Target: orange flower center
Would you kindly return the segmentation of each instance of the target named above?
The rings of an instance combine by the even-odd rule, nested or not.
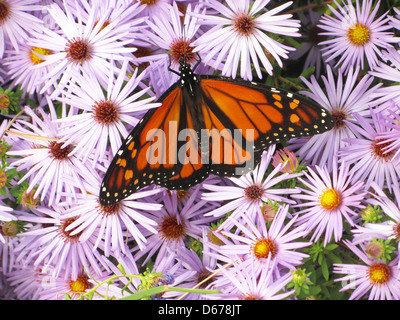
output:
[[[178,222],[178,219],[174,216],[166,216],[162,222],[159,227],[159,230],[163,237],[167,240],[177,241],[178,240],[184,237],[186,234],[185,232],[186,228],[185,224],[182,222]]]
[[[387,283],[390,279],[391,275],[391,271],[389,267],[389,266],[383,263],[376,263],[372,265],[371,265],[368,272],[369,277],[372,284],[374,284],[381,285]]]
[[[277,251],[277,247],[272,239],[266,238],[257,239],[257,240],[253,245],[253,251],[257,259],[266,258],[271,254],[272,257],[274,257]]]

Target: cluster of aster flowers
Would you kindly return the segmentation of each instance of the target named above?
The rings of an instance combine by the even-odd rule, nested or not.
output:
[[[247,0],[135,0],[0,0],[0,158],[0,298],[5,299],[294,299],[400,299],[400,97],[398,84],[400,80],[400,10],[374,0],[347,0],[305,4],[301,1]],[[204,182],[184,191],[172,191],[156,186],[149,186],[110,206],[100,205],[99,192],[102,178],[123,141],[148,110],[159,107],[157,100],[179,77],[168,69],[178,70],[181,59],[195,66],[198,74],[215,74],[263,83],[299,93],[324,107],[333,117],[335,124],[332,130],[310,137],[299,137],[266,149],[254,170],[238,178],[223,178],[211,175]]]

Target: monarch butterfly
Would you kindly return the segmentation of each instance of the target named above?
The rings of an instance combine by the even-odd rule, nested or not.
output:
[[[155,184],[171,189],[185,190],[207,178],[210,173],[222,176],[239,176],[252,170],[258,164],[262,152],[271,144],[295,137],[319,134],[332,128],[334,124],[333,119],[326,110],[313,102],[291,93],[251,82],[218,76],[201,76],[193,72],[200,61],[192,68],[183,58],[180,62],[179,72],[171,70],[179,75],[180,79],[163,94],[158,101],[162,103],[160,107],[148,111],[125,140],[112,161],[104,177],[100,191],[100,203],[105,206],[115,204],[141,188]]]

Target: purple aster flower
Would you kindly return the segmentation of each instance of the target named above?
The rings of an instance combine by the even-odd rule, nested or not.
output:
[[[354,289],[350,297],[351,300],[356,299],[360,299],[369,293],[368,299],[375,300],[393,299],[398,300],[400,299],[400,274],[397,265],[397,258],[387,264],[383,262],[378,263],[368,257],[364,250],[362,251],[348,240],[344,240],[344,242],[351,251],[358,256],[358,258],[366,264],[334,264],[333,272],[339,274],[345,274],[345,276],[334,280],[343,282],[343,288],[339,291],[345,291],[350,289]]]
[[[25,44],[19,44],[20,49],[18,52],[15,50],[6,50],[7,56],[4,60],[4,65],[8,68],[8,73],[13,80],[12,84],[15,86],[19,84],[21,85],[21,89],[26,91],[32,95],[35,91],[39,92],[43,86],[42,80],[50,71],[56,65],[49,65],[42,68],[33,66],[40,66],[44,61],[41,57],[51,54],[51,50],[29,46]],[[51,88],[49,88],[46,93],[51,93]]]
[[[190,287],[191,283],[196,272],[186,265],[184,268],[182,261],[177,261],[176,259],[177,255],[171,251],[171,253],[169,256],[165,256],[161,259],[157,261],[159,262],[152,267],[152,273],[159,276],[154,278],[154,285],[170,285],[180,287]],[[173,291],[169,291],[162,294],[162,299],[176,299],[182,296],[182,292]],[[187,248],[182,248],[182,250],[175,253],[187,252]]]
[[[353,178],[354,172],[350,174],[350,168],[348,164],[342,163],[339,169],[337,166],[337,161],[334,161],[332,171],[327,170],[326,166],[322,168],[317,166],[313,169],[308,166],[308,172],[305,172],[306,179],[298,178],[307,188],[298,188],[302,192],[291,197],[302,200],[300,204],[293,206],[303,209],[294,213],[298,217],[297,224],[303,225],[307,232],[312,232],[311,240],[315,242],[325,233],[324,246],[331,241],[333,234],[335,242],[339,241],[343,234],[343,216],[351,226],[355,225],[353,218],[359,215],[354,210],[355,208],[360,209],[364,207],[361,203],[367,193],[364,190],[364,183]]]
[[[15,300],[19,300],[14,290],[15,288],[12,286],[10,284],[6,277],[1,273],[1,267],[0,269],[0,298],[2,301]]]
[[[3,201],[0,200],[0,221],[8,221],[17,220],[17,218],[13,213],[13,209],[10,207],[4,204]],[[1,237],[1,232],[0,235]]]
[[[141,251],[145,248],[146,239],[137,225],[151,233],[157,233],[156,227],[157,223],[153,220],[143,214],[143,212],[148,212],[159,211],[163,205],[152,202],[152,196],[160,191],[160,189],[153,189],[134,193],[127,198],[116,204],[109,206],[104,206],[100,205],[98,195],[102,181],[99,175],[94,175],[85,177],[85,181],[87,196],[79,195],[76,204],[68,207],[63,214],[64,218],[73,220],[66,230],[72,236],[79,235],[79,239],[82,243],[89,239],[96,239],[93,250],[97,249],[97,245],[104,242],[104,246],[103,250],[106,257],[117,252],[121,252],[125,254],[126,241],[132,237]],[[146,197],[146,203],[140,200]]]
[[[184,269],[182,272],[186,275],[186,282],[184,286],[189,288],[212,289],[211,284],[213,282],[213,278],[207,279],[209,277],[215,272],[217,264],[216,259],[208,254],[211,250],[210,243],[207,236],[207,229],[203,228],[202,238],[203,250],[201,258],[192,250],[184,249],[176,254],[176,259],[181,262]],[[180,297],[189,300],[207,299],[206,295],[195,293],[191,293],[182,295]],[[191,273],[189,277],[186,274],[188,271]]]
[[[104,262],[107,267],[114,275],[121,276],[124,274],[127,275],[138,275],[139,271],[135,260],[129,249],[127,250],[123,250],[127,253],[117,252],[113,253],[113,260],[108,257],[102,256]],[[137,289],[141,282],[139,278],[134,278],[122,277],[118,279],[123,283],[123,284],[127,286],[127,290],[130,290],[130,292],[135,293],[137,292]]]
[[[140,16],[142,16],[150,18],[150,19],[159,18],[165,15],[168,15],[168,13],[172,0],[154,0],[150,1],[142,0],[134,0],[134,2],[139,3],[141,3],[141,7],[139,7],[143,10],[140,14]]]
[[[33,214],[24,212],[19,216],[19,220],[33,223],[27,230],[19,235],[21,239],[14,252],[19,253],[17,261],[23,259],[27,263],[33,262],[34,267],[42,266],[42,270],[45,274],[50,269],[52,276],[57,277],[63,273],[72,279],[76,279],[84,267],[91,267],[97,275],[102,275],[103,272],[102,267],[103,265],[100,252],[93,249],[96,239],[91,238],[83,242],[79,240],[79,234],[72,235],[71,232],[66,230],[69,225],[76,220],[74,218],[64,219],[65,209],[55,205],[50,208],[39,206],[35,209],[32,209]],[[103,250],[103,245],[98,247]]]
[[[299,172],[300,168],[298,159],[292,151],[289,151],[286,147],[284,148],[276,151],[273,157],[273,161],[272,164],[275,168],[276,167],[281,164],[283,164],[283,166],[281,166],[281,172],[294,173]]]
[[[389,16],[390,22],[389,24],[393,26],[395,28],[399,30],[400,30],[400,9],[393,7],[394,12],[395,10],[396,15],[395,17],[391,16]]]
[[[103,273],[99,276],[92,268],[88,267],[81,271],[75,279],[69,275],[66,275],[62,273],[57,277],[48,274],[44,274],[38,279],[42,284],[43,288],[39,295],[39,300],[65,300],[67,293],[72,300],[77,299],[100,283],[106,280],[112,276],[111,272],[103,270]],[[122,298],[123,296],[121,288],[117,283],[106,283],[105,285],[99,286],[93,296],[93,300],[117,299]]]
[[[357,228],[352,230],[354,237],[353,243],[358,244],[370,239],[374,238],[395,239],[398,244],[398,249],[400,253],[400,190],[395,188],[393,190],[394,200],[389,199],[387,195],[383,191],[376,183],[370,183],[375,193],[371,193],[373,196],[366,201],[374,206],[376,205],[380,207],[385,215],[390,219],[381,223],[368,223],[363,226],[357,226]]]
[[[196,2],[200,2],[197,0],[140,0],[135,0],[132,2],[138,2],[142,4],[143,10],[140,14],[140,16],[144,16],[148,19],[153,20],[156,18],[161,18],[166,15],[169,15],[171,6],[177,4],[183,16],[188,6]]]
[[[39,107],[37,109],[39,116],[29,107],[25,107],[24,111],[31,118],[31,122],[20,120],[14,123],[11,134],[16,135],[24,142],[29,141],[27,144],[23,143],[19,150],[12,149],[7,154],[22,157],[12,162],[11,166],[15,167],[21,171],[25,171],[25,175],[18,183],[28,180],[29,186],[26,192],[30,192],[37,186],[34,196],[37,199],[41,193],[41,202],[46,198],[49,205],[55,202],[61,201],[61,193],[64,192],[70,195],[66,201],[72,202],[76,197],[76,193],[79,188],[83,193],[85,189],[81,178],[93,174],[91,168],[83,165],[76,156],[70,156],[73,146],[62,148],[62,143],[58,142],[62,135],[62,131],[59,124],[53,122],[58,118],[52,102],[48,99],[50,114],[46,113],[43,108]],[[68,116],[65,112],[63,116]]]
[[[152,265],[152,269],[147,268],[145,272],[141,275],[147,277],[144,282],[137,278],[131,278],[132,281],[128,283],[128,277],[119,278],[121,282],[127,285],[127,289],[133,293],[148,288],[147,286],[170,285],[182,287],[188,287],[187,282],[192,277],[195,272],[184,268],[181,261],[176,261],[176,255],[171,252],[171,254],[165,256],[161,259],[158,260],[156,264]],[[128,250],[126,254],[121,254],[114,257],[123,268],[125,275],[135,275],[139,274],[136,264],[136,260]],[[173,291],[169,291],[162,294],[162,299],[173,299],[183,294],[181,292]],[[112,270],[115,275],[123,275],[120,269],[108,259],[104,259],[108,267]],[[183,250],[187,250],[185,247]]]
[[[8,206],[6,206],[0,199],[0,221],[4,223],[5,222],[13,221],[17,220],[17,218],[14,213],[12,208]],[[0,242],[5,243],[4,232],[5,231],[0,231]],[[1,227],[1,223],[0,225]]]
[[[294,51],[289,53],[289,59],[296,61],[306,55],[306,58],[303,67],[303,71],[311,67],[315,67],[315,73],[316,79],[320,77],[321,73],[326,67],[327,62],[324,60],[326,60],[322,55],[321,48],[318,44],[323,41],[328,39],[328,37],[320,35],[320,32],[323,32],[321,28],[317,26],[317,22],[318,23],[322,14],[309,9],[307,12],[301,14],[301,22],[304,29],[305,30],[301,30],[302,37],[300,41],[301,49],[298,48]],[[332,65],[334,61],[330,60],[329,64]]]
[[[6,74],[6,70],[0,69],[0,85],[1,85],[7,81],[3,80],[9,78],[4,74]]]
[[[11,286],[13,287],[18,300],[36,300],[39,298],[39,294],[47,284],[45,274],[41,272],[41,267],[34,267],[32,263],[28,264],[20,263],[7,275],[7,279]],[[47,276],[51,277],[50,275]]]
[[[135,32],[131,28],[133,24],[142,23],[144,19],[134,20],[138,5],[127,8],[132,15],[131,19],[121,22],[118,18],[110,22],[108,14],[99,15],[102,11],[100,2],[95,2],[87,8],[84,0],[74,2],[74,6],[64,0],[62,8],[56,4],[48,5],[48,11],[61,30],[52,30],[46,27],[38,28],[37,32],[33,33],[34,37],[27,42],[30,46],[51,50],[52,54],[42,57],[44,61],[39,67],[55,64],[57,65],[41,80],[45,83],[41,91],[42,92],[53,86],[57,87],[52,96],[57,96],[59,92],[73,77],[73,70],[85,75],[92,74],[106,88],[111,65],[110,61],[111,57],[115,60],[125,60],[136,48],[127,46],[135,40]],[[117,74],[119,69],[114,69]]]
[[[125,60],[117,77],[114,77],[114,69],[112,65],[109,73],[108,84],[106,94],[92,73],[85,76],[78,74],[74,76],[76,83],[69,84],[62,92],[62,96],[58,100],[83,111],[66,118],[62,118],[57,121],[64,130],[64,135],[60,142],[65,142],[62,148],[75,145],[69,156],[75,155],[84,162],[94,153],[92,159],[94,164],[105,161],[104,156],[109,140],[112,154],[116,154],[122,143],[122,137],[125,138],[129,133],[124,123],[129,123],[133,127],[137,124],[145,112],[160,105],[152,102],[155,98],[142,98],[150,88],[141,90],[132,94],[142,80],[144,73],[138,75],[136,70],[128,80],[127,75],[127,69],[129,61]]]
[[[389,24],[389,19],[386,13],[375,20],[378,11],[380,6],[380,1],[377,2],[375,6],[371,11],[373,0],[363,0],[361,6],[359,0],[356,1],[356,8],[350,0],[345,4],[343,0],[343,8],[335,1],[338,10],[328,5],[335,17],[332,17],[326,14],[321,18],[321,22],[318,26],[327,32],[322,32],[321,35],[326,36],[331,36],[334,38],[320,43],[321,46],[327,46],[322,49],[324,52],[323,56],[328,56],[327,61],[340,57],[336,65],[348,71],[350,67],[359,66],[364,70],[364,58],[366,58],[368,63],[367,68],[373,68],[378,62],[381,57],[381,50],[392,47],[391,43],[397,43],[398,39],[394,37],[393,32],[387,31],[393,27]]]
[[[0,241],[0,273],[6,275],[11,272],[16,264],[16,252],[17,254],[16,248],[19,244],[19,240],[16,234],[3,234],[4,241]],[[3,225],[2,223],[0,233],[4,233],[5,229],[4,223]],[[11,232],[7,229],[7,233]],[[16,231],[15,227],[13,231]]]
[[[277,15],[293,3],[287,2],[270,10],[264,9],[271,0],[261,0],[227,1],[225,5],[215,0],[210,0],[203,3],[208,7],[217,11],[219,15],[211,14],[195,14],[202,19],[201,23],[212,28],[194,42],[195,52],[203,53],[205,57],[203,62],[212,66],[216,69],[220,69],[220,64],[223,63],[222,74],[235,78],[240,67],[240,77],[247,80],[252,80],[252,64],[260,80],[262,78],[260,62],[265,70],[272,75],[273,66],[267,57],[266,51],[282,68],[281,58],[288,59],[288,54],[293,48],[280,43],[268,35],[270,33],[283,36],[296,37],[301,36],[298,32],[300,25],[298,20],[291,19],[292,14]],[[215,62],[210,61],[215,58]]]
[[[302,174],[291,174],[287,173],[279,174],[284,167],[283,163],[278,164],[270,173],[266,175],[268,168],[272,162],[273,155],[275,150],[275,145],[272,145],[268,150],[262,154],[260,164],[251,172],[239,178],[229,178],[231,184],[227,185],[204,184],[204,188],[209,191],[203,193],[202,198],[208,201],[216,201],[220,202],[224,201],[225,203],[207,214],[212,215],[218,218],[229,212],[233,212],[221,226],[221,228],[230,229],[234,220],[240,220],[244,214],[251,220],[255,220],[258,215],[262,215],[261,208],[263,202],[274,201],[290,203],[294,203],[293,201],[283,196],[297,192],[295,189],[283,189],[275,188],[280,182],[297,177]]]
[[[111,22],[118,21],[119,25],[124,25],[129,28],[129,33],[122,33],[118,36],[118,40],[126,40],[129,38],[133,38],[130,45],[135,46],[142,43],[141,33],[145,27],[143,23],[147,18],[143,18],[142,14],[145,9],[138,1],[112,0],[95,1],[85,0],[77,0],[82,4],[79,6],[75,6],[73,2],[69,1],[64,2],[69,6],[71,11],[75,11],[82,15],[82,19],[88,21],[91,19],[95,19],[95,27],[106,15],[106,19],[100,30],[100,31],[106,28]],[[92,14],[94,10],[97,14]]]
[[[381,62],[376,65],[369,73],[373,76],[381,79],[388,80],[391,85],[379,88],[375,94],[376,98],[377,110],[382,111],[389,109],[394,105],[400,105],[400,85],[396,84],[400,82],[400,54],[397,49],[391,48],[387,52],[383,53],[383,57],[386,62]]]
[[[400,105],[394,106],[394,102],[391,109],[389,109],[387,113],[383,111],[382,112],[385,116],[387,130],[378,133],[376,138],[379,142],[378,144],[382,145],[382,155],[389,155],[393,157],[393,159],[398,159],[400,162]]]
[[[201,185],[197,185],[190,190],[189,197],[186,201],[181,203],[176,192],[165,192],[162,198],[163,208],[155,214],[149,214],[149,218],[155,220],[158,224],[156,228],[158,231],[157,235],[146,230],[141,231],[147,238],[147,244],[144,250],[138,251],[135,255],[136,260],[147,254],[146,258],[143,265],[158,251],[155,263],[156,264],[167,255],[171,254],[176,255],[177,251],[181,250],[190,237],[197,239],[202,236],[202,228],[206,226],[216,218],[212,217],[206,217],[205,214],[214,209],[216,205],[200,199],[199,196]],[[139,249],[137,245],[134,250]]]
[[[276,260],[270,258],[266,259],[265,267],[258,272],[254,261],[248,264],[240,259],[234,260],[232,266],[227,268],[221,267],[222,271],[218,277],[218,279],[213,282],[213,289],[221,290],[223,293],[208,295],[205,297],[209,299],[228,300],[279,300],[284,299],[294,293],[294,290],[289,291],[285,291],[285,286],[292,280],[292,274],[289,272],[276,279],[273,276],[273,271],[275,268]]]
[[[0,58],[3,58],[7,40],[18,53],[19,51],[19,44],[27,40],[30,32],[41,27],[42,21],[30,13],[43,9],[41,5],[39,5],[40,0],[5,0],[0,2]]]
[[[179,65],[183,58],[188,63],[193,65],[199,60],[196,53],[193,52],[192,42],[199,36],[200,30],[200,25],[196,16],[191,16],[200,12],[200,6],[194,6],[193,11],[190,3],[183,18],[176,2],[168,8],[168,13],[161,16],[156,16],[146,22],[149,26],[149,30],[143,30],[143,34],[148,42],[156,45],[162,51],[151,53],[153,54],[134,60],[140,62],[151,62],[148,71],[150,75],[151,83],[157,93],[162,93],[178,80],[179,76],[168,71],[169,67],[175,70],[179,70]],[[198,73],[205,74],[200,71],[196,69]]]
[[[356,114],[354,115],[359,125],[347,123],[352,127],[354,131],[359,133],[359,137],[344,139],[348,145],[340,150],[340,156],[342,160],[354,165],[351,170],[354,175],[354,179],[359,180],[364,180],[368,187],[373,180],[382,188],[385,186],[390,190],[399,188],[400,174],[400,168],[398,165],[399,160],[393,156],[399,153],[394,149],[389,152],[385,152],[383,148],[391,147],[386,144],[382,144],[382,139],[379,138],[379,134],[392,130],[387,127],[387,122],[382,113],[371,110],[372,124],[363,116]]]
[[[300,93],[309,97],[323,107],[328,110],[335,120],[335,125],[333,129],[324,133],[310,137],[295,138],[290,140],[288,148],[291,150],[296,150],[296,155],[309,164],[322,166],[327,165],[328,169],[332,170],[334,160],[340,148],[346,145],[343,139],[356,137],[358,133],[354,129],[347,124],[350,122],[355,124],[357,121],[352,114],[357,113],[364,115],[369,115],[369,110],[368,106],[374,101],[372,96],[380,85],[378,84],[371,88],[370,87],[374,79],[370,76],[366,75],[359,79],[359,69],[357,66],[354,71],[351,67],[345,77],[343,74],[343,70],[339,70],[337,78],[335,78],[330,67],[327,65],[327,77],[322,76],[323,83],[326,90],[324,91],[314,76],[311,77],[311,83],[302,77],[301,78],[312,92],[304,91]]]
[[[217,253],[210,252],[209,254],[228,264],[238,257],[250,264],[254,263],[256,272],[260,273],[268,265],[270,257],[275,263],[274,273],[277,280],[282,272],[287,272],[287,270],[295,270],[296,266],[300,265],[303,258],[308,257],[308,255],[295,250],[309,246],[312,242],[299,241],[295,241],[307,235],[307,231],[304,226],[294,227],[297,218],[293,218],[285,224],[285,221],[288,215],[288,205],[281,206],[268,229],[263,217],[258,216],[256,221],[252,221],[244,214],[241,223],[233,221],[234,225],[238,229],[233,233],[222,230],[213,233],[224,244],[219,247],[211,246]]]

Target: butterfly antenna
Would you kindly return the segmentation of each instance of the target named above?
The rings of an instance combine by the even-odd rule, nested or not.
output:
[[[189,41],[186,40],[186,29],[184,24],[183,29],[183,37],[184,47],[183,58],[186,63],[187,61],[187,50],[186,41],[188,44],[189,47]],[[194,71],[198,66],[201,62],[201,58],[199,54],[197,52],[196,54],[198,58],[198,59],[196,63],[193,67],[192,70]]]
[[[183,58],[184,62],[187,62],[186,56],[187,58],[186,43],[186,29],[184,24],[183,26],[183,46],[184,44]]]

